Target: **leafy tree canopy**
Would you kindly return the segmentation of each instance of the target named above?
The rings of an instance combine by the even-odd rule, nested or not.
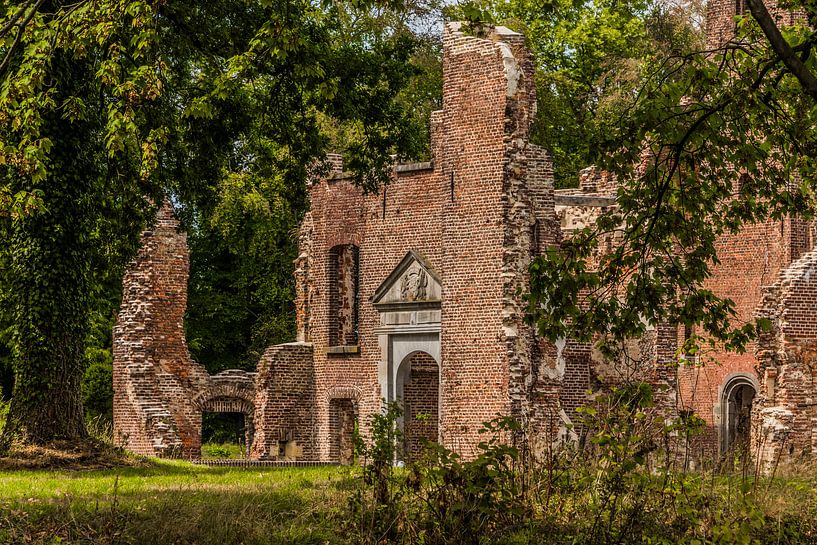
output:
[[[3,331],[10,331],[15,387],[4,438],[36,442],[84,436],[80,381],[85,366],[91,310],[110,279],[120,277],[123,264],[134,251],[141,228],[162,195],[172,194],[191,228],[217,229],[235,243],[247,226],[235,214],[251,210],[254,221],[266,220],[279,238],[302,206],[307,168],[326,151],[332,139],[326,120],[350,129],[344,141],[348,164],[363,187],[372,189],[385,180],[392,155],[416,155],[422,131],[396,99],[417,68],[408,61],[416,43],[411,34],[398,31],[349,33],[348,11],[370,13],[375,3],[315,3],[297,0],[228,2],[84,0],[79,2],[31,0],[0,4],[0,233],[9,243],[0,250]],[[261,229],[246,251],[260,252]],[[405,8],[400,1],[387,4],[396,14]],[[250,266],[261,277],[267,264]]]
[[[702,334],[710,341],[741,352],[756,333],[770,325],[765,320],[742,322],[732,300],[720,297],[705,285],[718,261],[716,241],[751,224],[776,221],[793,216],[808,220],[814,216],[815,112],[817,61],[814,54],[817,7],[806,2],[787,2],[785,7],[800,12],[802,19],[792,26],[773,18],[759,0],[749,0],[750,13],[735,19],[737,35],[726,43],[710,43],[709,49],[658,55],[645,64],[638,85],[618,114],[605,119],[600,143],[602,165],[619,175],[618,208],[604,215],[595,229],[588,229],[533,264],[531,309],[544,333],[553,338],[572,335],[585,340],[604,338],[617,342],[643,334],[646,328],[660,323],[701,324]],[[607,251],[601,242],[611,238],[615,243]]]

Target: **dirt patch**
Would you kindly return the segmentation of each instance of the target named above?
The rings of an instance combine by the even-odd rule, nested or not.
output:
[[[73,441],[56,441],[44,446],[16,445],[12,446],[0,456],[0,470],[20,470],[43,469],[78,470],[101,469],[107,469],[119,467],[150,467],[156,464],[151,459],[130,454],[121,449],[102,443],[90,440],[78,443]]]

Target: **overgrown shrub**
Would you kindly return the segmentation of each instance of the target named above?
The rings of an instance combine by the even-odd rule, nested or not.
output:
[[[389,403],[382,414],[374,414],[371,419],[371,440],[366,444],[356,432],[354,437],[356,455],[361,461],[360,486],[355,489],[349,501],[351,516],[349,520],[355,522],[353,530],[364,539],[379,541],[383,539],[394,539],[401,529],[396,523],[400,518],[399,509],[402,504],[402,496],[405,492],[405,487],[401,480],[401,473],[395,463],[401,454],[399,446],[403,444],[403,436],[398,424],[399,420],[403,413],[399,403]]]
[[[96,359],[89,359],[89,363],[84,374],[82,384],[83,406],[89,419],[99,417],[112,420],[113,403],[112,374],[112,363],[110,359],[110,354],[104,351],[98,351]]]
[[[422,457],[402,467],[400,408],[393,404],[373,418],[369,442],[359,441],[360,468],[355,491],[349,503],[351,529],[360,543],[478,544],[482,543],[601,544],[706,544],[817,543],[817,524],[811,523],[817,513],[817,499],[812,492],[800,491],[810,499],[801,516],[774,514],[772,502],[764,503],[764,487],[749,474],[724,475],[686,471],[683,445],[702,430],[701,420],[688,412],[672,419],[655,403],[653,389],[644,383],[614,389],[580,410],[583,442],[561,447],[537,456],[507,441],[525,435],[525,430],[511,418],[499,417],[484,425],[486,440],[479,445],[477,456],[466,458],[438,444],[428,444]]]
[[[519,450],[505,444],[499,439],[518,430],[518,424],[510,418],[498,418],[484,425],[483,432],[490,436],[478,446],[480,454],[472,460],[464,460],[459,454],[434,443],[427,444],[422,456],[406,465],[402,463],[406,453],[401,451],[402,433],[398,424],[403,412],[398,404],[391,403],[384,412],[372,418],[370,443],[358,442],[358,455],[361,462],[360,484],[350,500],[351,520],[355,522],[354,529],[363,543],[466,543],[495,542],[503,531],[520,523],[529,514],[523,491],[523,473],[519,471]]]

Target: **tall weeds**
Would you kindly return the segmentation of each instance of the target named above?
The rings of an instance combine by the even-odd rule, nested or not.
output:
[[[562,445],[538,456],[503,439],[522,436],[520,423],[501,416],[484,425],[485,438],[476,457],[467,459],[438,444],[428,443],[422,457],[404,465],[394,461],[406,458],[400,451],[399,407],[393,404],[373,419],[370,442],[359,441],[360,463],[356,489],[349,503],[350,529],[360,543],[436,544],[525,543],[560,544],[692,544],[817,543],[817,502],[813,493],[800,514],[774,513],[756,476],[749,472],[722,474],[687,471],[685,445],[703,430],[702,422],[691,414],[669,419],[653,402],[653,390],[643,383],[615,389],[581,410],[582,443]]]

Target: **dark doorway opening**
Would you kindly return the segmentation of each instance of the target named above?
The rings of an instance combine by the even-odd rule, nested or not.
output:
[[[751,434],[751,419],[752,407],[756,392],[755,384],[750,376],[739,375],[729,380],[724,387],[721,402],[721,427],[720,431],[721,443],[721,452],[729,457],[736,456],[743,457],[749,453]]]
[[[248,446],[252,443],[248,435],[249,430],[246,424],[245,415],[240,412],[204,412],[202,416],[202,458],[246,458]]]
[[[731,392],[728,401],[728,430],[727,449],[738,447],[748,446],[750,435],[751,411],[755,392],[752,386],[744,384],[736,387]]]

